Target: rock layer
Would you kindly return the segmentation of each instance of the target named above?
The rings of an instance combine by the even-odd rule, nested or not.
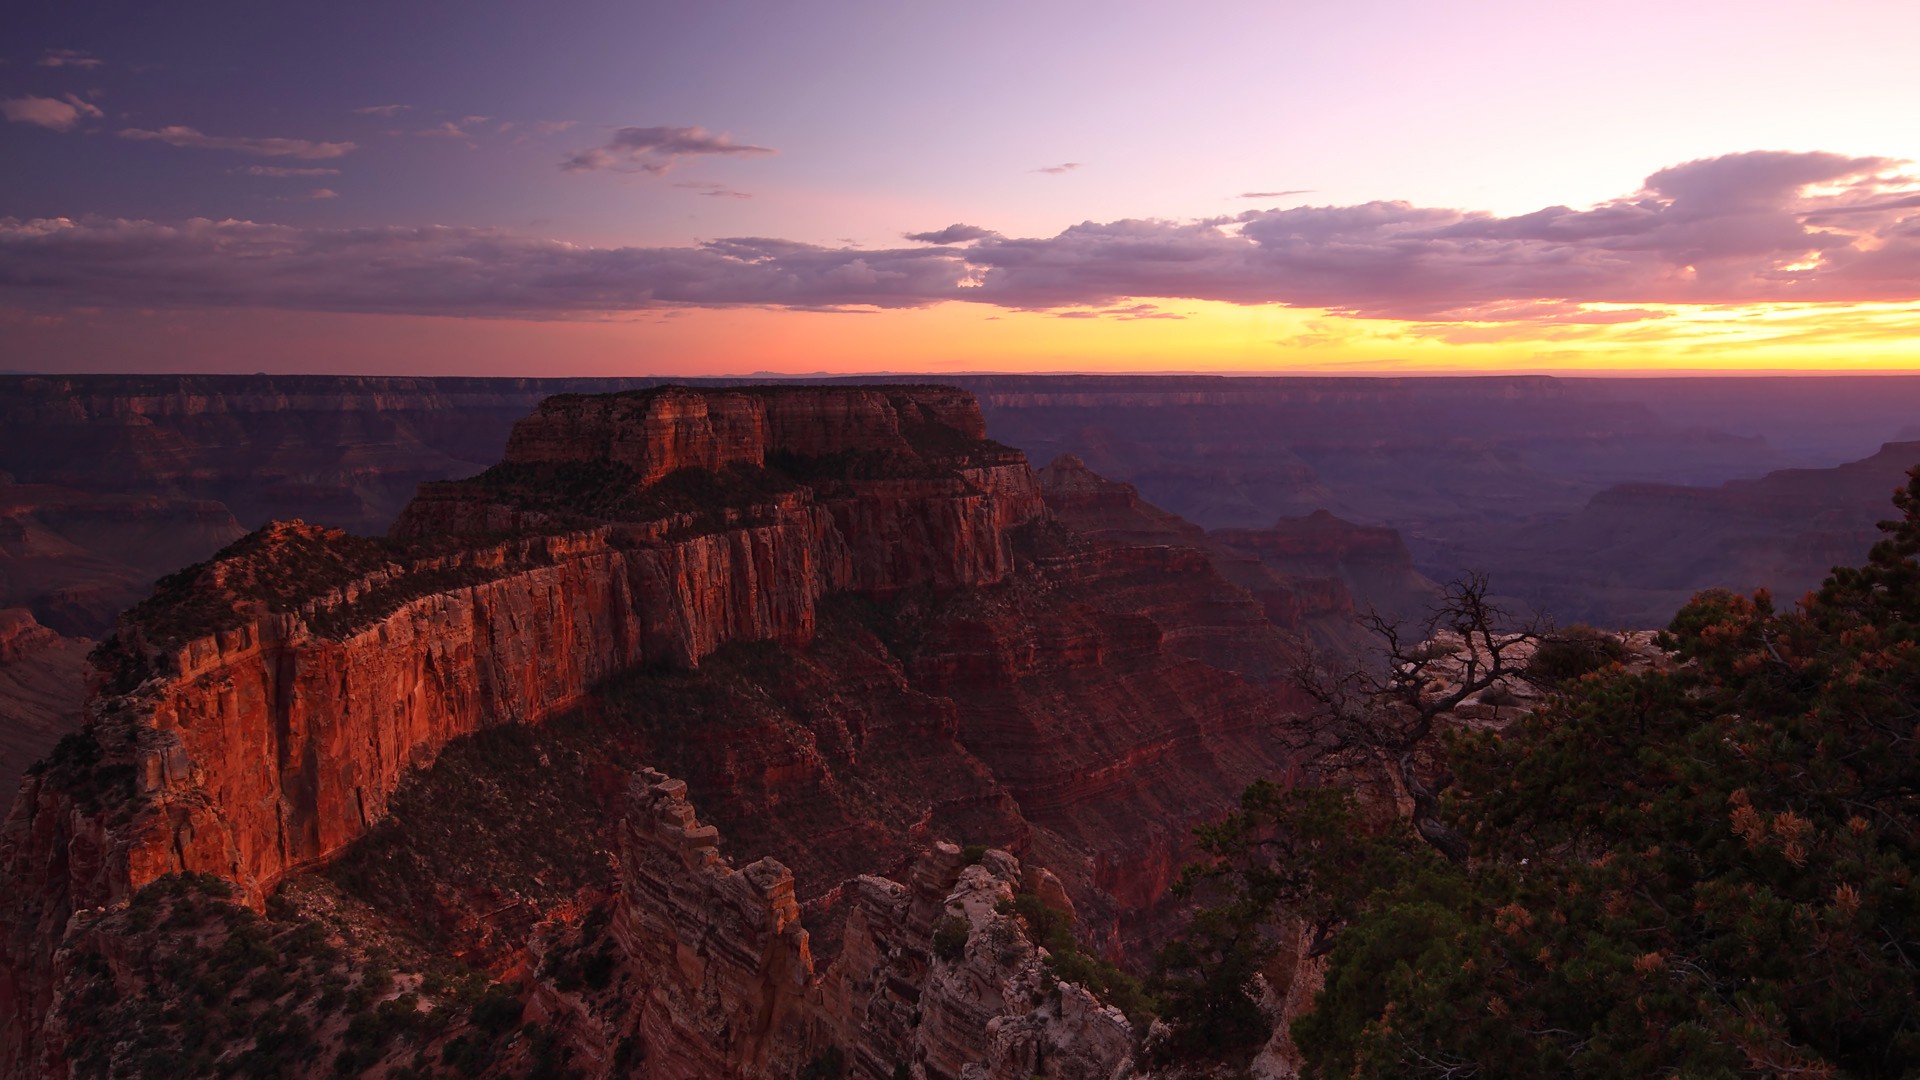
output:
[[[832,591],[975,587],[1000,581],[1012,567],[1010,529],[1042,509],[1020,456],[980,440],[978,412],[954,392],[890,389],[879,392],[798,390],[761,396],[715,395],[725,407],[745,399],[773,417],[759,452],[818,457],[871,451],[895,433],[884,478],[836,485],[821,502],[802,484],[771,500],[692,520],[683,515],[465,546],[453,553],[390,562],[345,581],[305,582],[307,553],[346,545],[347,538],[298,525],[273,526],[239,553],[199,568],[172,608],[137,609],[123,622],[117,644],[123,693],[97,702],[90,744],[29,780],[0,841],[7,866],[5,907],[15,1031],[32,1026],[34,981],[67,910],[115,902],[163,874],[199,870],[233,880],[255,904],[286,872],[327,856],[377,821],[404,770],[428,763],[448,740],[496,723],[535,721],[578,703],[595,683],[619,670],[655,663],[690,666],[727,641],[809,641],[819,598]],[[526,446],[556,426],[580,432],[597,399],[559,398],[527,420]],[[213,631],[193,637],[191,614],[214,598]],[[289,580],[313,596],[274,591]],[[664,392],[659,401],[684,404],[685,392]]]

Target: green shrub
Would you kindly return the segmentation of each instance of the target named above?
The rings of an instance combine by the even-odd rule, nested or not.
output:
[[[945,915],[936,923],[932,938],[932,947],[935,957],[948,962],[957,962],[963,957],[970,932],[970,924],[965,918],[953,915]]]
[[[1564,683],[1601,670],[1625,658],[1625,648],[1615,636],[1585,624],[1575,624],[1541,639],[1527,666],[1527,672],[1534,679],[1545,682]]]
[[[1478,696],[1478,701],[1482,704],[1496,708],[1509,707],[1521,704],[1523,699],[1511,689],[1504,685],[1495,685],[1481,692]]]
[[[1915,801],[1914,701],[1920,701],[1920,469],[1914,470],[1865,566],[1836,569],[1818,593],[1782,612],[1767,593],[1701,592],[1678,612],[1662,640],[1679,662],[1662,670],[1609,669],[1612,654],[1595,631],[1562,634],[1540,663],[1567,691],[1502,732],[1468,732],[1446,740],[1445,764],[1455,777],[1437,822],[1470,840],[1465,859],[1445,859],[1405,820],[1369,829],[1345,792],[1254,785],[1228,825],[1200,830],[1208,861],[1191,873],[1221,894],[1176,941],[1182,989],[1170,1013],[1179,1049],[1201,1056],[1235,1035],[1216,1022],[1243,1009],[1282,910],[1303,921],[1329,946],[1322,990],[1290,1028],[1310,1075],[1376,1080],[1413,1075],[1598,1077],[1885,1076],[1920,1076],[1920,988],[1911,945],[1920,935],[1912,884],[1920,870],[1920,804]]]
[[[498,983],[489,987],[485,993],[472,1009],[471,1018],[475,1025],[489,1034],[498,1037],[518,1025],[524,1010],[517,988],[508,984]]]
[[[1139,981],[1106,959],[1083,952],[1072,935],[1073,915],[1046,904],[1037,893],[1021,891],[1003,905],[1002,913],[1018,915],[1029,940],[1048,951],[1047,969],[1056,979],[1081,985],[1106,1004],[1120,1008],[1131,1020],[1142,1021],[1154,1015],[1154,1003]]]

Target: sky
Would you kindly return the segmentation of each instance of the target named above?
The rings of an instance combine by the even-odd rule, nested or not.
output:
[[[885,371],[1608,372],[1920,369],[1920,5],[1909,0],[1580,2],[1115,3],[703,2],[92,3],[79,0],[12,11],[0,47],[0,370],[321,372],[506,375],[695,375]]]

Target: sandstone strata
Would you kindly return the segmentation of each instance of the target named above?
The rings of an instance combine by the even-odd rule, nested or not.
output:
[[[673,770],[743,839],[741,870],[709,858],[700,825],[651,779],[616,832],[626,912],[613,921],[628,986],[657,986],[614,1010],[628,1019],[576,1045],[611,1070],[622,1052],[777,1072],[793,1029],[806,1047],[854,1052],[859,1024],[873,1062],[915,1060],[925,1075],[1017,1075],[1043,1053],[1112,1041],[1102,1009],[1035,996],[1017,945],[985,969],[947,972],[918,945],[958,883],[980,877],[943,855],[915,870],[910,854],[942,834],[1008,848],[973,892],[1001,896],[1024,860],[1053,869],[1095,949],[1144,940],[1170,917],[1166,889],[1191,848],[1191,826],[1225,811],[1248,781],[1284,768],[1304,741],[1271,678],[1286,665],[1286,644],[1257,601],[1192,546],[1087,535],[1053,519],[1022,456],[986,439],[969,397],[943,388],[830,388],[556,397],[527,419],[502,463],[467,481],[428,485],[382,541],[289,522],[257,532],[162,586],[126,618],[104,654],[109,692],[91,704],[92,723],[29,780],[0,838],[0,919],[9,959],[0,994],[10,1030],[1,1066],[16,1076],[63,1060],[38,1029],[65,977],[51,954],[76,911],[112,906],[176,870],[215,875],[251,904],[390,821],[397,786],[454,740],[569,717],[572,742],[508,742],[541,760],[522,788],[591,844],[607,815],[594,778],[650,760]],[[582,862],[504,866],[542,906],[504,914],[427,880],[420,894],[487,940],[494,972],[510,972],[533,916],[565,914],[555,897],[599,886]],[[579,791],[544,791],[541,776],[580,778]],[[616,715],[663,699],[672,715]]]
[[[979,440],[980,421],[963,394],[904,390],[796,392],[803,401],[775,408],[755,452],[818,456],[883,449],[888,459],[883,479],[837,486],[824,501],[803,484],[764,504],[734,507],[715,518],[618,522],[465,547],[449,555],[397,559],[345,581],[326,581],[317,595],[290,598],[268,585],[313,574],[299,556],[346,542],[297,524],[271,527],[244,555],[209,564],[187,585],[186,603],[216,601],[211,632],[191,637],[174,610],[134,612],[117,640],[124,693],[98,701],[90,748],[30,779],[5,829],[6,921],[16,1030],[28,1027],[41,994],[32,975],[71,909],[115,902],[167,872],[204,871],[232,880],[256,902],[289,871],[327,856],[378,820],[403,771],[430,762],[447,740],[496,723],[535,721],[578,703],[594,683],[619,670],[655,663],[691,665],[727,641],[807,642],[820,597],[832,591],[988,585],[1011,569],[1010,528],[1042,511],[1020,456]],[[591,426],[595,399],[559,398],[527,421],[531,432],[559,423],[574,433]],[[718,396],[765,416],[767,397]],[[699,441],[668,423],[667,447]],[[401,532],[426,532],[422,513]],[[669,404],[701,396],[667,392]]]

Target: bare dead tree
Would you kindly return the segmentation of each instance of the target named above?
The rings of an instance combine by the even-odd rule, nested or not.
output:
[[[1327,767],[1375,765],[1392,777],[1412,800],[1412,824],[1426,841],[1454,862],[1465,861],[1466,840],[1438,818],[1439,797],[1453,779],[1443,770],[1429,781],[1416,767],[1417,754],[1432,736],[1438,719],[1474,695],[1512,678],[1524,677],[1523,662],[1542,635],[1537,625],[1509,629],[1507,613],[1490,601],[1488,575],[1474,571],[1447,584],[1439,602],[1411,632],[1400,623],[1372,610],[1360,620],[1376,640],[1379,661],[1372,666],[1331,668],[1309,652],[1294,672],[1294,681],[1316,704],[1317,765]]]

